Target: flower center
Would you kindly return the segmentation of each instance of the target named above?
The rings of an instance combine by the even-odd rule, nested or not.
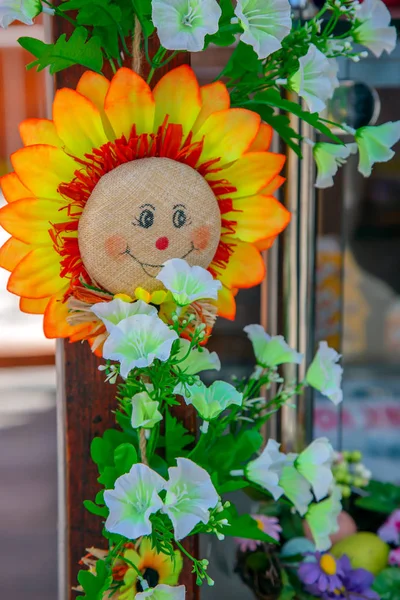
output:
[[[87,201],[79,221],[78,232],[79,249],[84,266],[91,279],[106,290],[114,294],[124,293],[132,296],[138,286],[151,292],[162,289],[162,284],[156,278],[164,262],[173,258],[183,258],[192,266],[196,265],[207,268],[213,260],[220,241],[221,229],[221,214],[217,199],[207,181],[193,168],[180,162],[167,158],[152,157],[135,160],[119,166],[101,177]]]
[[[198,14],[198,9],[199,11],[200,6],[198,5],[194,7],[191,7],[189,1],[188,6],[188,10],[187,14],[183,16],[182,21],[182,25],[189,27],[192,27],[195,20],[200,18],[200,14]]]
[[[150,588],[154,588],[158,585],[160,577],[159,578],[159,574],[155,569],[148,567],[147,567],[143,573],[143,577],[147,582]],[[136,585],[136,590],[137,592],[141,592],[145,591],[142,587],[140,580],[137,580]]]
[[[329,554],[326,554],[321,557],[320,562],[320,567],[325,574],[330,575],[335,575],[336,573],[337,568],[335,559]]]

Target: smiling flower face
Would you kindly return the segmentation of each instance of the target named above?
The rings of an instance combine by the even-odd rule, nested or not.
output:
[[[29,119],[20,128],[25,147],[12,155],[14,171],[0,180],[8,204],[0,212],[0,223],[12,236],[0,251],[0,265],[11,272],[7,289],[21,298],[20,308],[25,312],[43,314],[46,337],[69,337],[73,340],[92,338],[94,325],[90,320],[73,325],[66,324],[71,300],[93,304],[123,293],[133,297],[136,289],[163,290],[163,284],[156,277],[165,261],[184,258],[189,265],[202,267],[222,283],[217,302],[219,314],[234,319],[236,290],[260,284],[266,271],[258,248],[267,247],[289,222],[289,213],[271,194],[283,182],[279,175],[285,157],[268,152],[269,127],[261,123],[259,115],[244,109],[230,108],[229,92],[221,81],[200,88],[192,69],[182,66],[166,74],[152,91],[143,79],[129,69],[121,68],[110,82],[104,76],[89,72],[84,74],[75,90],[63,89],[57,91],[53,106],[53,120]]]

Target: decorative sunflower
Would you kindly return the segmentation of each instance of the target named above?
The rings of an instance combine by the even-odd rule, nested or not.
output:
[[[134,298],[137,287],[150,297],[164,286],[156,278],[164,262],[172,258],[183,258],[190,264],[204,267],[223,284],[217,302],[219,315],[232,319],[235,315],[235,295],[238,289],[258,285],[263,279],[266,270],[259,250],[267,248],[288,223],[290,214],[271,194],[284,181],[279,174],[284,162],[284,156],[268,152],[272,131],[257,114],[244,109],[230,108],[230,97],[225,85],[219,82],[200,87],[191,67],[181,66],[164,76],[152,92],[140,75],[122,67],[110,81],[95,72],[85,72],[75,90],[63,89],[56,92],[53,107],[53,120],[29,119],[20,124],[20,132],[25,146],[10,157],[15,171],[1,178],[2,190],[8,203],[0,212],[0,223],[12,236],[0,250],[0,265],[11,272],[7,290],[19,296],[21,311],[44,315],[44,330],[47,337],[70,337],[72,341],[100,335],[99,324],[85,307],[124,294]],[[67,316],[78,307],[80,318],[72,323]]]

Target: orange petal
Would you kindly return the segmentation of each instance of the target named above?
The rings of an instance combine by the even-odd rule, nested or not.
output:
[[[81,325],[71,326],[67,323],[68,309],[67,304],[61,300],[62,296],[63,295],[59,294],[57,296],[53,296],[48,303],[44,315],[44,324],[43,322],[45,336],[50,339],[59,338],[67,338],[76,334],[82,330],[87,328],[87,324]]]
[[[0,266],[8,271],[13,271],[18,264],[32,249],[30,246],[12,237],[10,237],[0,249]]]
[[[235,245],[233,253],[228,264],[219,277],[223,285],[229,288],[249,288],[257,285],[261,283],[265,276],[265,265],[261,255],[254,245],[235,239],[229,238],[229,242]]]
[[[19,200],[7,205],[0,210],[0,224],[5,230],[16,238],[28,244],[45,245],[53,245],[49,232],[52,223],[65,220],[65,214],[62,218],[59,211],[63,205],[62,201],[45,199],[30,198]]]
[[[39,119],[31,118],[20,123],[19,127],[20,135],[24,145],[27,146],[38,144],[44,144],[53,146],[62,147],[63,143],[58,135],[53,121],[45,119]]]
[[[31,193],[23,184],[16,174],[17,173],[12,172],[7,174],[0,178],[0,183],[1,189],[6,201],[9,203],[24,198],[31,196]]]
[[[87,153],[91,153],[94,148],[98,148],[109,141],[105,133],[100,112],[93,102],[84,96],[73,90],[66,88],[57,91],[53,103],[53,118],[56,130],[66,147],[67,151],[78,157],[82,157]]]
[[[36,196],[44,198],[60,198],[57,191],[61,182],[68,182],[74,177],[74,172],[78,166],[76,162],[62,150],[53,146],[45,145],[35,145],[22,148],[11,155],[11,162],[19,178],[26,187]]]
[[[21,311],[30,314],[44,314],[46,308],[49,302],[50,298],[49,297],[41,299],[35,300],[37,299],[21,298],[19,305]]]
[[[99,111],[102,118],[103,126],[106,134],[109,139],[114,139],[114,134],[110,123],[104,109],[105,99],[110,87],[110,81],[102,75],[91,71],[86,71],[81,77],[76,87],[76,91],[87,98],[92,101]]]
[[[163,76],[152,92],[156,103],[154,127],[154,132],[163,123],[167,114],[169,117],[169,123],[181,124],[183,129],[184,138],[188,135],[194,124],[201,110],[202,104],[199,84],[193,70],[188,65],[182,65]]]
[[[149,86],[138,74],[127,68],[120,68],[112,80],[105,101],[105,111],[108,118],[114,131],[115,137],[119,138],[123,135],[129,138],[133,125],[137,126],[135,131],[139,134],[153,131],[155,104],[153,96]]]
[[[233,198],[247,197],[258,193],[262,189],[266,187],[276,176],[282,168],[286,158],[282,155],[264,152],[258,152],[256,153],[247,153],[233,164],[219,172],[206,175],[207,180],[214,180],[225,179],[237,189],[229,195]]]
[[[277,176],[273,178],[267,186],[260,191],[261,194],[264,195],[268,196],[273,195],[276,190],[281,187],[286,180],[285,178],[279,175],[277,175]]]
[[[254,244],[258,250],[263,251],[267,250],[272,247],[273,244],[278,236],[272,236],[272,237],[261,240],[254,243]]]
[[[218,111],[230,109],[230,96],[225,84],[219,81],[203,86],[200,88],[202,108],[192,129],[194,133],[198,131],[210,115]]]
[[[219,290],[217,304],[218,308],[218,315],[230,320],[234,320],[236,315],[236,303],[232,291],[224,286]]]
[[[46,247],[40,247],[34,249],[21,260],[12,272],[8,282],[7,288],[11,293],[29,298],[36,299],[45,298],[57,293],[66,284],[60,277],[60,272],[59,255],[52,248]]]
[[[260,115],[245,109],[234,108],[213,113],[205,122],[193,138],[194,142],[204,139],[204,148],[201,157],[200,162],[205,162],[211,159],[220,158],[218,166],[233,162],[242,156],[248,149],[257,135],[260,124]]]
[[[228,213],[224,216],[228,219],[236,221],[235,232],[235,236],[241,240],[252,243],[279,234],[289,223],[291,216],[288,210],[277,200],[272,196],[255,195],[247,198],[242,198],[233,202],[233,207],[235,212]]]
[[[250,152],[266,151],[269,149],[273,134],[273,130],[271,126],[265,123],[261,123],[260,128],[257,135],[249,149]]]

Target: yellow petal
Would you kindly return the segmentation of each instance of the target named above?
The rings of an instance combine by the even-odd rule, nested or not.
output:
[[[48,298],[38,299],[21,298],[20,300],[19,307],[21,311],[30,314],[44,314],[47,306],[50,300],[49,296]]]
[[[92,101],[99,111],[102,118],[103,125],[106,135],[110,140],[114,138],[113,131],[104,109],[105,99],[110,86],[110,81],[102,75],[91,71],[86,71],[82,76],[77,84],[76,91],[87,98]]]
[[[23,184],[36,196],[44,198],[59,198],[58,191],[59,183],[71,181],[78,166],[76,162],[62,150],[53,146],[45,145],[35,145],[22,148],[11,155],[11,161],[16,173]]]
[[[108,139],[104,130],[101,115],[98,109],[91,100],[71,89],[64,88],[57,91],[53,103],[53,118],[57,133],[62,140],[68,152],[76,156],[81,158],[86,154],[108,142]]]
[[[69,313],[67,304],[62,301],[63,293],[65,290],[65,286],[59,293],[53,296],[48,303],[44,315],[44,321],[43,323],[45,336],[50,339],[59,338],[67,338],[77,334],[82,331],[90,330],[90,325],[85,324],[74,326],[70,326],[66,320]]]
[[[235,239],[229,239],[229,243],[234,244],[234,250],[228,264],[219,277],[223,285],[228,288],[249,288],[261,283],[265,276],[265,264],[258,250],[254,245]]]
[[[288,224],[290,220],[290,213],[283,205],[272,196],[255,195],[247,198],[242,198],[234,201],[233,206],[235,212],[228,213],[223,216],[236,222],[235,231],[235,236],[241,240],[252,243],[269,237],[278,235]]]
[[[271,126],[265,123],[261,123],[259,131],[257,135],[249,149],[250,152],[266,151],[269,149],[272,139],[273,134],[273,130]]]
[[[153,93],[156,104],[154,126],[155,133],[164,120],[167,114],[169,118],[168,123],[181,124],[184,138],[189,134],[201,110],[202,104],[199,84],[193,70],[188,65],[183,65],[165,74],[154,89]]]
[[[229,195],[233,198],[247,197],[256,194],[273,180],[282,168],[286,158],[282,155],[264,152],[258,152],[256,153],[247,153],[242,157],[231,165],[224,169],[216,173],[212,173],[206,176],[207,181],[225,179],[237,189]]]
[[[202,108],[192,129],[194,133],[198,131],[210,115],[218,111],[230,109],[230,95],[224,83],[218,81],[204,86],[200,88]]]
[[[40,247],[34,249],[20,261],[11,274],[8,283],[7,289],[12,293],[29,298],[36,299],[45,298],[57,293],[66,283],[60,277],[60,269],[59,256],[52,248],[46,247]]]
[[[282,186],[285,181],[285,178],[279,175],[278,175],[272,179],[267,186],[260,191],[261,195],[266,195],[268,196],[274,194],[274,193],[278,188]]]
[[[49,232],[52,223],[65,220],[65,216],[60,215],[60,210],[63,206],[62,200],[52,200],[44,199],[30,198],[19,200],[7,205],[0,210],[0,224],[5,230],[16,238],[28,244],[43,245],[53,245]]]
[[[10,203],[23,198],[30,197],[31,193],[23,184],[16,174],[17,173],[12,172],[7,174],[0,178],[0,185],[1,189],[6,201]]]
[[[234,320],[236,315],[236,304],[235,300],[234,295],[231,290],[224,286],[218,291],[218,299],[217,303],[219,316],[230,320]]]
[[[277,237],[276,235],[259,241],[258,241],[254,243],[255,246],[258,250],[263,251],[267,250],[271,248]]]
[[[115,137],[120,138],[123,134],[128,138],[134,124],[136,127],[136,133],[140,134],[153,131],[155,104],[152,93],[149,86],[141,77],[131,70],[127,68],[120,68],[112,80],[105,101],[105,111],[108,118],[114,131]]]
[[[28,119],[20,123],[19,127],[20,135],[24,145],[27,146],[38,144],[44,144],[53,146],[62,147],[63,143],[58,135],[53,121],[45,119],[39,119],[31,118],[33,119]]]
[[[12,237],[10,237],[0,249],[0,266],[8,271],[13,271],[20,261],[33,249],[28,245]]]
[[[233,162],[240,158],[248,149],[257,135],[260,124],[260,116],[255,113],[245,109],[234,108],[213,113],[205,122],[193,138],[194,142],[203,140],[204,146],[200,161],[200,163],[213,159],[219,158],[218,166]]]

